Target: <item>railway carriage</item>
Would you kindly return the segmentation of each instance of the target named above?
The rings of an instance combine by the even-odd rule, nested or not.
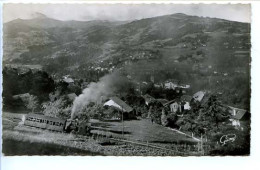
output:
[[[37,114],[27,114],[25,118],[24,125],[29,126],[36,127],[40,128],[45,129],[56,131],[63,132],[65,127],[66,120],[51,117]]]

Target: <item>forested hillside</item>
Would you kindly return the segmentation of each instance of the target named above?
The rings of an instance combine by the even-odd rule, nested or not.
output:
[[[61,21],[50,18],[43,15],[39,17],[27,20],[18,19],[4,24],[4,56],[3,60],[4,64],[16,64],[33,66],[38,65],[42,66],[44,70],[55,77],[59,77],[69,74],[76,78],[80,78],[87,82],[96,81],[104,75],[117,69],[121,69],[125,74],[130,76],[137,81],[149,81],[152,75],[156,84],[169,79],[177,79],[192,86],[193,92],[203,89],[210,90],[220,94],[223,102],[247,109],[249,109],[250,89],[250,24],[230,21],[221,19],[192,16],[179,13],[176,14],[125,22],[95,21]]]

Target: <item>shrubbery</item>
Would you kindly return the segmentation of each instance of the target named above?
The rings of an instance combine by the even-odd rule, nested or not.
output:
[[[158,124],[161,124],[162,106],[162,104],[158,101],[154,101],[152,105],[150,106],[149,110],[148,117],[150,117],[152,122],[154,122]]]
[[[4,106],[3,109],[6,110],[15,110],[16,105],[17,106],[15,102],[16,102],[13,98],[14,95],[18,95],[27,93],[36,97],[30,98],[35,101],[37,96],[37,103],[40,104],[48,100],[48,96],[50,92],[54,91],[55,85],[54,86],[54,81],[52,79],[46,72],[42,71],[33,71],[27,68],[27,69],[18,68],[4,67],[3,72],[3,102]],[[25,104],[29,107],[30,111],[35,107],[31,105],[32,100],[31,100],[30,104]]]
[[[66,118],[70,118],[71,114],[71,107],[68,103],[68,101],[64,98],[66,97],[62,97],[54,101],[48,102],[46,102],[42,104],[43,114],[47,116],[55,117]]]
[[[198,136],[202,135],[200,134],[213,133],[211,134],[221,131],[224,125],[223,126],[223,122],[229,121],[229,114],[226,109],[222,106],[220,102],[215,95],[211,95],[206,102],[202,104],[200,103],[193,103],[192,109],[185,114],[184,113],[183,117],[178,120],[177,119],[176,125],[180,127],[182,130],[191,132]]]

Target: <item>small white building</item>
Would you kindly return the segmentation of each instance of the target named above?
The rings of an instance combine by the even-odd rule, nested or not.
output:
[[[175,113],[179,112],[177,111],[182,112],[182,109],[180,101],[176,99],[177,100],[173,100],[168,102],[164,104],[164,107],[169,107],[171,113]]]
[[[205,94],[205,92],[203,91],[199,91],[197,92],[193,95],[193,99],[196,101],[201,102]]]
[[[73,84],[74,82],[75,81],[71,78],[69,77],[65,77],[64,76],[63,81],[69,84]]]
[[[231,116],[230,120],[232,125],[236,127],[240,127],[241,126],[241,122],[242,120],[246,120],[249,116],[249,114],[247,110],[236,108],[231,106],[227,106],[229,110],[228,110],[231,115]]]
[[[178,84],[177,83],[169,82],[165,82],[164,86],[166,90],[167,89],[171,89],[176,90],[174,89],[178,87]]]
[[[174,113],[176,113],[177,112],[179,108],[179,104],[176,102],[173,103],[169,105],[170,107],[170,111]]]
[[[190,103],[189,102],[185,102],[184,106],[184,110],[190,110],[191,108]]]
[[[186,110],[190,110],[191,108],[190,103],[192,99],[192,97],[188,95],[185,95],[181,96],[181,102],[184,103],[183,107],[184,105],[183,109]]]
[[[128,113],[134,110],[133,109],[133,108],[128,105],[123,101],[117,97],[111,97],[110,100],[105,103],[104,102],[104,106],[108,106],[113,107],[122,112],[126,112]]]

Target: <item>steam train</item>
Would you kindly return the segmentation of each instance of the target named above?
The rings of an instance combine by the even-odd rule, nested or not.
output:
[[[90,128],[91,124],[89,123],[80,123],[76,120],[68,119],[66,120],[58,118],[55,118],[43,115],[37,114],[28,114],[25,116],[24,125],[28,126],[33,127],[50,130],[53,131],[61,132],[65,132],[70,133],[68,132],[74,131],[78,132],[81,134],[85,134],[90,133]]]

